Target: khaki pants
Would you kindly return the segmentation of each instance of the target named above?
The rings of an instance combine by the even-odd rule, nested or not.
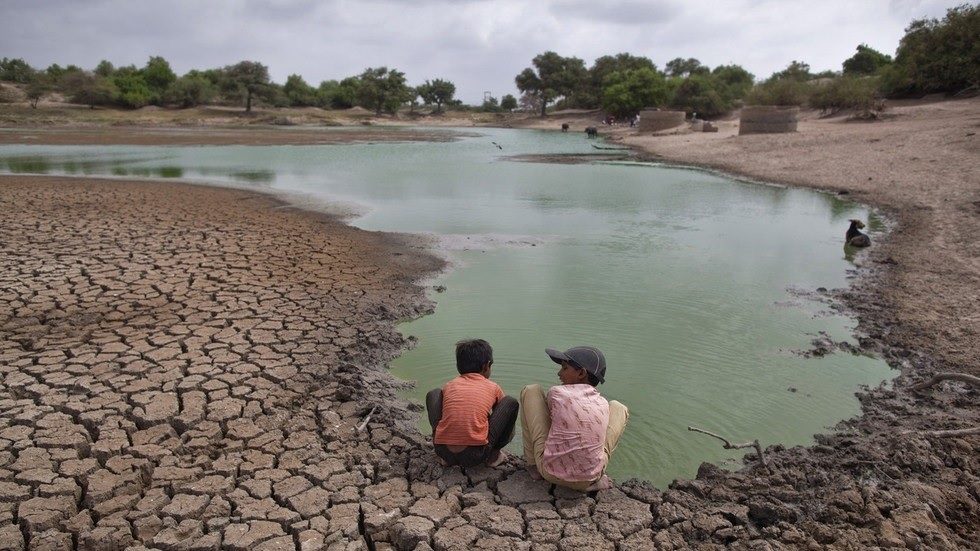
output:
[[[594,481],[567,481],[556,478],[542,468],[541,463],[546,441],[551,425],[551,419],[544,392],[540,385],[535,384],[523,387],[520,397],[520,410],[525,460],[530,464],[535,466],[544,479],[554,484],[580,491],[586,490]],[[629,416],[628,407],[617,401],[609,401],[609,420],[603,449],[607,465],[612,454],[616,448],[626,426]]]

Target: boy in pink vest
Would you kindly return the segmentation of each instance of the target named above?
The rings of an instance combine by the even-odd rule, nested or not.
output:
[[[611,455],[615,449],[628,421],[629,414],[627,407],[616,401],[607,402],[595,388],[604,381],[606,367],[604,355],[595,347],[577,346],[563,352],[553,349],[545,349],[548,356],[561,366],[558,376],[562,384],[550,388],[546,396],[540,385],[528,385],[521,391],[520,408],[524,445],[524,456],[532,476],[575,490],[590,491],[611,488],[611,480],[604,474]]]

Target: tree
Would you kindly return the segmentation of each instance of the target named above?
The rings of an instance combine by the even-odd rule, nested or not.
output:
[[[175,103],[184,108],[192,107],[210,102],[216,94],[216,87],[206,78],[198,72],[192,71],[186,75],[177,79],[173,84],[168,91],[167,96],[168,101]]]
[[[689,113],[697,113],[706,117],[717,116],[731,109],[731,105],[716,88],[717,81],[710,75],[702,74],[692,74],[682,81],[674,93],[672,105]]]
[[[9,59],[5,57],[0,60],[0,80],[5,81],[19,83],[30,83],[36,71],[21,58]]]
[[[802,82],[809,80],[814,77],[810,72],[810,67],[807,63],[794,60],[782,71],[774,73],[771,77],[772,80],[792,80]]]
[[[356,77],[348,77],[341,81],[331,80],[321,82],[317,90],[317,100],[319,105],[324,108],[341,109],[346,109],[352,107],[356,104],[358,91],[360,87],[360,80]]]
[[[225,68],[225,72],[228,80],[228,84],[243,91],[246,97],[246,113],[251,112],[252,101],[253,95],[257,94],[270,84],[268,69],[265,65],[252,61],[242,61],[234,65]]]
[[[899,44],[894,62],[882,72],[883,88],[891,95],[912,94],[922,94],[936,92],[955,92],[980,85],[980,5],[965,4],[948,10],[943,20],[929,19],[914,20],[909,26]]]
[[[500,104],[500,108],[509,112],[512,111],[518,107],[518,102],[516,98],[511,94],[505,94],[501,99]]]
[[[721,95],[726,103],[732,106],[735,101],[744,98],[752,87],[754,82],[754,76],[746,70],[740,66],[732,64],[733,65],[721,65],[716,67],[711,73],[711,77],[714,82],[714,87]]]
[[[843,73],[849,75],[872,75],[877,73],[878,71],[892,62],[891,56],[886,55],[864,44],[859,44],[854,55],[843,62]]]
[[[51,90],[51,86],[46,76],[42,74],[35,74],[32,79],[28,84],[25,92],[32,108],[32,109],[36,109],[40,99]]]
[[[710,72],[709,68],[701,64],[701,62],[695,58],[690,58],[684,59],[679,57],[669,61],[666,65],[666,69],[668,74],[673,77],[683,77],[695,74],[705,74]]]
[[[313,106],[316,102],[316,90],[311,86],[298,74],[293,74],[288,76],[285,84],[283,90],[290,106]]]
[[[61,87],[73,102],[88,105],[92,108],[98,105],[107,105],[112,103],[117,95],[117,91],[111,80],[81,72],[73,72],[65,75],[61,83]]]
[[[155,103],[159,103],[164,96],[167,90],[177,79],[169,64],[164,58],[158,56],[154,56],[149,58],[148,62],[141,71],[141,75],[150,92],[150,102]]]
[[[481,111],[490,113],[497,112],[501,109],[497,98],[490,96],[485,99],[480,108]]]
[[[585,80],[587,73],[583,60],[572,57],[563,57],[551,50],[538,55],[532,60],[533,68],[526,68],[514,78],[517,88],[523,93],[530,93],[536,96],[540,104],[542,118],[546,115],[547,104],[563,96],[570,96]]]
[[[99,77],[108,78],[112,76],[115,70],[115,68],[113,64],[107,60],[101,60],[94,70],[94,74]]]
[[[450,102],[454,99],[456,88],[454,84],[447,80],[435,79],[432,81],[427,81],[418,87],[418,91],[419,95],[426,104],[436,104],[436,113],[441,113],[443,105]]]
[[[153,93],[142,75],[139,71],[119,70],[111,80],[117,91],[116,101],[121,105],[132,108],[140,108],[150,103],[153,99]]]
[[[629,117],[635,115],[644,107],[664,104],[667,100],[667,84],[662,74],[648,68],[642,68],[613,73],[607,76],[603,89],[602,100],[603,109],[617,117]]]
[[[657,66],[648,58],[636,56],[626,53],[620,53],[613,56],[608,55],[597,58],[592,66],[588,71],[588,83],[573,92],[573,98],[570,104],[575,107],[584,108],[596,108],[601,106],[603,85],[607,76],[613,73],[644,68],[658,72]]]
[[[408,88],[404,74],[394,69],[389,70],[387,67],[367,68],[359,77],[360,85],[358,92],[358,100],[363,107],[374,109],[378,116],[384,111],[395,113],[400,105],[408,99]]]

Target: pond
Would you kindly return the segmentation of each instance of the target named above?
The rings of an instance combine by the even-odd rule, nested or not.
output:
[[[823,193],[744,182],[698,170],[631,163],[548,164],[512,161],[509,155],[598,153],[582,135],[501,129],[479,129],[478,134],[447,143],[426,142],[313,146],[136,147],[124,146],[0,146],[0,172],[179,178],[284,193],[348,207],[358,214],[352,223],[365,229],[433,234],[454,264],[434,282],[446,292],[429,291],[438,304],[435,314],[401,325],[402,332],[418,337],[418,346],[393,362],[394,374],[419,383],[409,394],[417,400],[455,374],[453,343],[464,338],[486,338],[494,347],[493,379],[515,396],[526,383],[556,384],[557,367],[545,356],[544,347],[598,346],[606,355],[609,374],[600,392],[629,406],[632,418],[608,471],[615,478],[642,477],[662,486],[677,477],[693,477],[702,460],[734,464],[744,452],[727,452],[712,438],[686,431],[689,424],[739,440],[792,445],[812,443],[812,435],[860,412],[854,391],[889,378],[889,367],[880,359],[842,353],[807,359],[799,355],[822,330],[835,340],[850,340],[855,321],[805,297],[803,291],[846,286],[850,264],[842,248],[848,218],[870,219],[872,230],[881,227],[868,208]],[[520,454],[520,431],[509,449]]]

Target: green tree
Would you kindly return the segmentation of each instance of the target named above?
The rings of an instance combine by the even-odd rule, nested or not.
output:
[[[105,78],[110,78],[115,73],[115,68],[113,64],[107,60],[101,60],[99,64],[95,67],[94,74],[97,76]]]
[[[648,68],[642,68],[611,73],[606,79],[603,90],[602,101],[602,108],[617,117],[626,117],[635,115],[644,107],[665,104],[668,98],[667,84],[662,74]]]
[[[317,96],[319,105],[324,108],[341,109],[345,109],[353,107],[357,102],[357,95],[360,88],[360,80],[356,77],[348,77],[339,82],[335,80],[322,81],[317,90]]]
[[[481,112],[487,112],[491,113],[500,111],[500,107],[498,99],[494,97],[490,96],[485,99],[480,108]]]
[[[804,62],[794,60],[782,71],[776,72],[771,76],[771,80],[782,80],[784,79],[802,82],[812,79],[813,75],[810,71],[810,65]]]
[[[713,87],[717,90],[729,107],[733,106],[735,101],[743,99],[753,86],[754,80],[754,76],[746,70],[740,66],[734,65],[721,65],[716,67],[711,73],[711,77],[713,81]]]
[[[588,71],[587,84],[573,91],[571,105],[580,108],[596,108],[602,105],[602,91],[606,77],[615,72],[621,72],[643,68],[658,71],[656,66],[649,58],[636,56],[626,53],[620,53],[613,56],[608,55],[597,58],[592,66]]]
[[[859,44],[854,55],[843,62],[843,73],[846,75],[871,75],[875,74],[884,67],[892,63],[892,58],[864,44]]]
[[[293,74],[288,76],[285,84],[283,90],[290,106],[311,106],[316,104],[316,90],[311,86],[298,74]]]
[[[246,104],[246,113],[251,112],[253,96],[260,92],[269,85],[270,80],[267,66],[260,63],[252,61],[242,61],[236,64],[226,67],[224,71],[227,78],[227,85],[237,89],[244,93]]]
[[[150,92],[151,102],[158,103],[162,100],[167,90],[177,79],[169,64],[164,58],[157,56],[152,56],[141,71],[141,75]]]
[[[431,81],[427,81],[418,87],[418,92],[423,101],[428,105],[432,104],[436,105],[435,113],[442,113],[443,105],[453,101],[456,90],[455,86],[451,81],[440,79],[435,79]]]
[[[359,77],[360,83],[358,94],[358,102],[366,108],[373,109],[378,116],[384,111],[395,113],[400,105],[408,99],[408,89],[404,73],[385,67],[367,68]]]
[[[98,105],[109,105],[114,101],[118,93],[111,80],[81,72],[66,73],[60,84],[61,89],[66,93],[73,102],[88,105],[92,108]]]
[[[120,70],[115,74],[111,80],[117,91],[116,100],[122,106],[133,108],[140,108],[150,103],[153,99],[153,93],[140,72],[136,71],[124,71]]]
[[[42,97],[51,91],[52,87],[47,77],[42,73],[36,73],[31,79],[26,88],[25,92],[32,108],[32,109],[36,109],[39,102]]]
[[[705,74],[710,73],[710,68],[704,66],[697,58],[690,58],[684,59],[679,57],[669,61],[666,65],[666,70],[668,75],[674,77],[684,77],[696,74]]]
[[[36,71],[21,58],[10,59],[5,57],[0,60],[0,80],[5,81],[19,83],[30,83]]]
[[[717,88],[718,80],[707,74],[692,74],[683,80],[674,92],[672,106],[690,113],[696,113],[705,117],[713,117],[724,113],[731,109],[732,105]]]
[[[980,86],[980,5],[965,4],[948,10],[943,20],[931,19],[914,20],[909,26],[899,44],[894,63],[883,71],[882,77],[884,90],[891,95],[922,94],[936,92],[956,92],[967,88]]]
[[[518,107],[518,102],[516,98],[511,94],[506,94],[501,98],[500,105],[501,109],[505,110],[509,112],[512,111]]]
[[[571,96],[575,90],[579,89],[586,78],[587,74],[584,63],[581,59],[572,57],[563,57],[551,50],[538,55],[532,60],[533,69],[528,67],[515,77],[517,88],[523,93],[535,95],[540,104],[542,118],[546,115],[547,104],[563,96]]]
[[[175,103],[184,108],[192,107],[208,103],[213,99],[216,94],[217,90],[216,86],[208,79],[199,73],[192,71],[186,75],[177,79],[169,89],[166,97],[169,102]]]

